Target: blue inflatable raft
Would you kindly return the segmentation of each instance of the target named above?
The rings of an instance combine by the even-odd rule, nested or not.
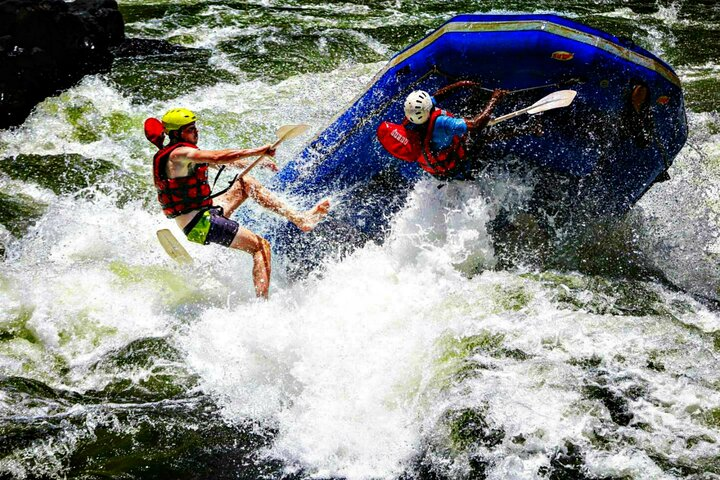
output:
[[[666,177],[668,168],[688,138],[684,101],[679,79],[669,65],[647,51],[629,42],[556,15],[463,15],[455,17],[418,42],[396,55],[376,76],[362,95],[278,174],[272,187],[307,199],[345,193],[342,210],[333,212],[331,224],[344,226],[371,237],[385,226],[389,213],[401,202],[407,187],[425,174],[417,164],[394,159],[382,148],[374,134],[383,120],[399,123],[403,117],[403,105],[406,95],[417,88],[431,92],[460,80],[471,80],[484,88],[460,89],[442,102],[440,106],[465,117],[480,112],[493,88],[512,91],[493,112],[495,117],[525,107],[555,90],[570,89],[579,92],[571,107],[546,112],[531,119],[540,125],[534,133],[523,133],[480,145],[480,162],[504,162],[513,159],[549,174],[549,179],[562,179],[562,187],[548,185],[549,189],[568,188],[569,207],[598,215],[624,213],[656,182]],[[532,120],[522,116],[499,125],[519,126]],[[645,88],[646,98],[632,98],[638,86]]]

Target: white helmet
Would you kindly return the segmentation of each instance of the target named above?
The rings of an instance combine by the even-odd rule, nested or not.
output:
[[[425,123],[428,119],[433,108],[433,104],[431,96],[426,91],[418,90],[409,94],[404,105],[404,111],[405,115],[412,123],[419,124]]]

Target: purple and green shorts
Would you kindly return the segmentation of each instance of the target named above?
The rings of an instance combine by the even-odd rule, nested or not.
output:
[[[230,246],[239,228],[238,223],[223,216],[223,211],[222,207],[210,207],[209,209],[200,212],[182,229],[189,241],[205,245],[212,243],[218,244],[226,247]]]

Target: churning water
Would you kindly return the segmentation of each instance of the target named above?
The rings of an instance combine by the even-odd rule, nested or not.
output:
[[[707,479],[720,477],[720,134],[720,9],[715,1],[395,1],[358,4],[300,1],[120,1],[129,36],[165,39],[193,50],[172,55],[117,60],[110,74],[87,77],[69,91],[43,101],[21,127],[0,132],[0,239],[5,253],[0,268],[0,476],[11,478],[470,478]],[[532,192],[532,181],[493,166],[476,182],[459,182],[442,187],[432,178],[418,182],[381,243],[371,242],[346,255],[325,258],[322,268],[299,280],[286,276],[286,259],[276,255],[270,301],[254,299],[249,256],[217,247],[187,246],[196,263],[182,268],[167,259],[154,238],[157,228],[174,228],[154,204],[149,162],[154,148],[142,138],[141,121],[180,104],[199,113],[203,148],[250,147],[269,142],[279,124],[309,123],[312,131],[280,148],[277,161],[283,165],[358,94],[389,57],[454,14],[485,11],[557,12],[631,39],[671,62],[685,83],[691,137],[670,171],[671,181],[655,185],[624,218],[600,224],[558,228],[549,235],[521,212]],[[495,228],[510,217],[512,230]]]

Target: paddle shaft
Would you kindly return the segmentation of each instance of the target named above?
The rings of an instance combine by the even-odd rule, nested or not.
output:
[[[549,103],[554,103],[551,99],[548,101],[532,105],[528,107],[522,109],[499,117],[488,122],[488,127],[496,124],[518,116],[538,107],[545,105]]]
[[[294,138],[305,131],[310,126],[303,124],[298,125],[286,125],[279,128],[276,133],[277,139],[270,149],[274,150],[282,141]],[[239,174],[236,178],[241,179],[264,158],[269,155],[263,154],[255,160]]]
[[[239,174],[237,178],[241,179],[248,173],[262,160],[269,155],[263,154],[256,159]],[[280,138],[269,148],[272,150],[276,149],[276,148],[285,138]]]

